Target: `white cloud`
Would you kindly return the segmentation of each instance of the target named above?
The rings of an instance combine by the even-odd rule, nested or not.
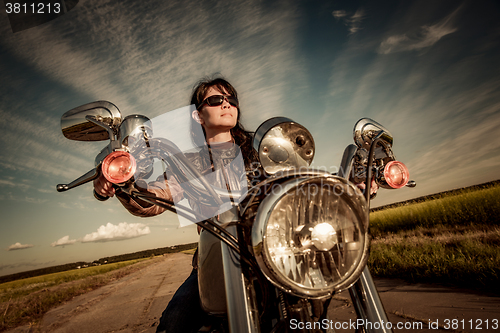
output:
[[[500,166],[500,142],[498,136],[500,101],[499,97],[498,60],[491,54],[483,53],[463,48],[470,40],[454,38],[447,41],[447,47],[437,48],[433,52],[397,53],[389,57],[382,54],[374,55],[373,50],[379,46],[379,42],[375,45],[370,40],[388,40],[394,47],[390,52],[400,51],[407,46],[422,47],[433,44],[446,33],[460,29],[462,25],[456,10],[445,18],[441,15],[437,21],[430,21],[429,17],[435,16],[436,10],[432,9],[424,13],[417,11],[418,6],[399,13],[387,25],[387,32],[382,35],[367,30],[367,36],[349,40],[346,46],[332,64],[332,72],[330,84],[331,98],[327,105],[324,118],[336,121],[336,128],[331,135],[333,144],[328,147],[331,157],[346,146],[335,143],[350,137],[353,122],[362,117],[369,117],[378,121],[391,131],[395,139],[394,154],[409,167],[410,177],[418,183],[415,189],[404,189],[396,191],[382,191],[374,204],[379,205],[497,179]],[[411,29],[401,29],[410,24],[421,28],[425,22],[432,22],[426,29],[420,44],[413,44]],[[498,32],[485,32],[484,40],[498,39]],[[319,153],[316,159],[319,163],[326,159]],[[367,54],[373,55],[369,61],[365,58]]]
[[[63,237],[56,241],[51,244],[52,247],[60,246],[71,245],[75,243],[76,241],[76,239],[71,240],[69,239],[69,235],[67,235]]]
[[[360,30],[361,28],[361,22],[364,18],[365,14],[363,9],[358,9],[355,13],[351,18],[350,21],[349,30],[351,34],[352,34]]]
[[[82,240],[82,242],[101,242],[110,241],[121,240],[138,237],[151,233],[149,227],[141,223],[129,223],[123,222],[116,225],[111,223],[107,223],[107,225],[103,225],[98,228],[97,231],[90,234],[85,235]]]
[[[332,12],[332,14],[334,17],[334,18],[338,20],[347,16],[347,14],[345,10],[336,10]]]
[[[5,185],[9,185],[7,186],[14,187],[24,189],[29,189],[30,187],[30,186],[26,184],[18,183],[12,180],[6,180],[0,179],[0,186]]]
[[[17,250],[25,249],[30,248],[35,246],[31,244],[22,244],[18,242],[16,242],[16,243],[10,246],[9,245],[8,251]]]
[[[281,113],[287,97],[283,82],[304,82],[305,73],[297,56],[297,40],[295,36],[299,22],[297,8],[286,3],[278,3],[273,11],[258,2],[243,2],[215,8],[224,19],[224,25],[195,1],[188,1],[181,5],[159,0],[151,11],[139,10],[133,5],[124,5],[109,1],[90,1],[78,6],[79,14],[70,25],[57,20],[30,30],[30,33],[13,34],[7,31],[0,31],[5,38],[0,42],[16,59],[74,93],[93,99],[105,99],[116,103],[124,115],[139,112],[151,117],[187,104],[192,85],[204,75],[220,72],[234,84],[240,93],[244,112],[242,119],[248,129],[255,127],[265,118]],[[55,89],[54,98],[47,98],[42,114],[50,112],[51,116],[39,121],[29,115],[15,114],[9,110],[26,108],[23,100],[18,100],[18,105],[0,108],[1,117],[13,126],[9,133],[3,133],[0,143],[17,142],[22,151],[10,148],[0,165],[16,171],[43,173],[61,178],[61,182],[73,179],[91,167],[93,157],[98,151],[95,144],[65,141],[59,130],[58,117],[53,115],[63,102]],[[96,5],[102,15],[95,15]],[[17,83],[20,87],[24,82],[19,78]],[[75,30],[74,26],[85,27]],[[241,82],[234,81],[241,76]]]
[[[96,16],[93,12],[96,0],[78,6],[80,15],[75,18],[75,24],[88,27],[88,33],[81,32],[82,43],[91,43],[92,49],[73,41],[73,26],[57,29],[59,22],[39,27],[27,34],[6,37],[5,44],[19,56],[52,78],[77,90],[93,96],[103,96],[112,101],[116,101],[121,110],[133,110],[143,104],[143,109],[159,113],[187,104],[189,92],[187,88],[203,75],[221,71],[227,76],[233,71],[243,72],[252,79],[253,73],[261,77],[270,74],[286,73],[290,67],[298,68],[290,48],[294,43],[293,33],[297,23],[294,19],[295,8],[287,4],[278,5],[274,12],[258,3],[236,3],[229,7],[224,5],[217,9],[221,17],[225,17],[222,30],[220,22],[195,1],[191,3],[185,2],[183,6],[163,1],[156,3],[154,11],[138,11],[132,6],[117,5],[112,2],[98,3],[102,15]],[[104,21],[105,12],[114,14]],[[279,82],[281,78],[277,75],[272,81]],[[134,104],[130,104],[131,99],[138,99]]]
[[[26,196],[22,199],[22,200],[28,203],[32,203],[39,204],[45,203],[49,200],[47,199],[34,198]]]
[[[350,34],[354,34],[355,33],[361,29],[361,23],[365,16],[365,11],[361,8],[359,8],[352,16],[348,14],[345,10],[336,10],[332,12],[333,17],[338,21],[343,21],[344,25],[348,27]]]
[[[413,31],[401,34],[391,35],[381,42],[378,52],[382,54],[388,54],[397,52],[417,50],[432,46],[445,36],[455,32],[458,28],[454,26],[453,19],[460,8],[459,8],[443,19],[439,22],[433,25],[424,25]]]

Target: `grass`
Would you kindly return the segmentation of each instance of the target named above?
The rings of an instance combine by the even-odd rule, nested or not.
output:
[[[369,263],[371,271],[375,276],[401,278],[411,282],[433,282],[489,291],[496,294],[500,294],[500,225],[500,186],[496,185],[490,188],[475,190],[466,189],[457,194],[433,200],[378,211],[371,213],[371,233],[373,238]]]
[[[496,186],[491,188],[479,190],[463,190],[462,193],[442,198],[395,208],[378,211],[370,214],[371,224],[370,232],[374,238],[390,233],[398,233],[405,230],[414,230],[418,228],[431,228],[435,227],[458,228],[462,227],[476,229],[486,229],[500,225],[500,186]]]
[[[156,261],[155,260],[139,259],[129,261],[91,267],[52,274],[0,284],[0,332],[21,325],[29,323],[33,324],[38,322],[48,310],[79,295],[98,288],[140,269]]]

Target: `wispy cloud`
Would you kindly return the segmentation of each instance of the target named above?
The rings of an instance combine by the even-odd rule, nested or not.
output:
[[[34,245],[30,244],[22,244],[18,242],[15,243],[10,246],[9,246],[7,250],[9,251],[16,250],[20,250],[34,247]]]
[[[71,240],[69,239],[69,235],[67,235],[52,243],[51,244],[52,247],[60,246],[71,245],[75,243],[76,241],[76,239]]]
[[[36,198],[25,196],[22,200],[22,201],[30,203],[41,204],[48,202],[48,199],[44,199]]]
[[[347,16],[347,12],[344,10],[336,10],[332,12],[332,15],[338,20],[339,20],[346,17]]]
[[[379,53],[384,54],[407,51],[418,50],[432,46],[445,36],[455,32],[458,28],[454,25],[454,19],[460,8],[458,8],[439,22],[432,25],[424,25],[412,31],[401,34],[392,35],[383,40],[380,45],[378,51]]]
[[[333,17],[338,21],[340,21],[346,26],[347,26],[350,34],[354,34],[361,29],[361,24],[366,15],[364,9],[360,8],[353,14],[349,14],[344,10],[336,10],[332,12]]]
[[[103,225],[98,228],[97,231],[90,234],[85,235],[82,240],[82,242],[103,242],[110,241],[123,240],[142,236],[150,233],[149,227],[141,223],[129,223],[123,222],[116,225],[111,223],[107,223],[107,225]]]
[[[12,180],[4,179],[0,179],[0,186],[2,185],[6,185],[10,187],[14,187],[24,189],[29,189],[30,187],[29,185],[21,183],[18,183]]]
[[[292,66],[298,71],[297,60],[293,57],[294,35],[298,23],[294,19],[296,9],[288,4],[278,4],[273,10],[257,2],[242,2],[229,6],[217,7],[219,17],[224,17],[224,25],[195,1],[185,3],[181,6],[162,1],[156,3],[155,10],[150,12],[112,2],[99,2],[100,15],[95,15],[93,8],[97,5],[95,0],[78,6],[80,15],[74,17],[76,25],[89,27],[76,33],[82,42],[76,44],[74,27],[65,26],[62,21],[32,29],[29,34],[9,36],[4,43],[20,57],[55,80],[97,98],[101,96],[116,103],[121,109],[133,113],[139,106],[143,112],[160,113],[187,104],[190,86],[203,75],[221,72],[230,78],[235,74],[245,73],[247,84],[254,83],[258,86],[260,80],[266,80],[270,89],[275,91],[273,101],[281,96],[279,82]],[[92,50],[86,47],[92,44]],[[149,24],[154,19],[155,25]]]
[[[397,158],[407,164],[412,179],[416,180],[418,185],[415,189],[408,189],[381,194],[374,204],[378,204],[383,199],[387,203],[496,179],[500,165],[500,141],[495,137],[499,124],[500,98],[499,92],[498,59],[493,52],[478,52],[473,48],[467,49],[464,45],[484,46],[481,42],[473,41],[471,35],[463,34],[448,41],[446,47],[441,47],[437,41],[448,33],[460,31],[465,24],[458,13],[462,7],[422,28],[428,17],[435,17],[440,8],[432,8],[423,15],[418,16],[422,9],[420,5],[409,5],[407,12],[401,11],[386,25],[387,32],[367,31],[366,39],[351,39],[332,65],[330,104],[324,116],[350,127],[360,117],[370,117],[380,122],[390,130],[395,138],[394,152]],[[384,54],[372,54],[380,45],[369,44],[369,40],[387,40],[391,37],[394,48],[385,50],[393,54],[389,57]],[[415,20],[420,22],[414,34],[405,31],[401,32],[401,28],[412,24]],[[489,41],[498,36],[498,31],[486,31],[481,38]],[[428,52],[410,53],[398,51],[422,49],[434,45]],[[333,135],[344,132],[345,137],[350,136],[350,129],[339,128]],[[344,148],[333,143],[329,149],[333,153]],[[346,112],[333,113],[329,110],[345,110]],[[365,45],[373,45],[372,49],[367,50]],[[318,155],[318,161],[324,158]],[[418,18],[412,21],[409,17]]]
[[[50,189],[40,188],[37,190],[42,193],[51,194],[53,194],[54,193],[54,189]]]
[[[63,202],[58,202],[57,205],[58,206],[65,209],[75,210],[73,209],[85,210],[89,208],[81,202],[79,201],[72,201],[74,202],[70,202],[70,204]]]
[[[6,31],[0,31],[4,37],[0,43],[19,60],[63,87],[90,98],[110,100],[118,105],[124,115],[139,112],[151,117],[188,104],[190,89],[195,82],[203,76],[219,72],[226,76],[243,94],[241,100],[244,111],[242,118],[249,129],[258,125],[262,120],[280,112],[287,97],[283,86],[292,74],[297,83],[304,70],[293,50],[297,47],[295,35],[298,24],[296,7],[279,3],[272,10],[258,2],[244,2],[218,7],[218,15],[225,18],[223,25],[194,0],[180,5],[158,0],[153,11],[139,10],[133,2],[121,4],[110,1],[90,1],[80,5],[71,25],[63,18],[35,28],[28,33],[13,34]],[[60,97],[55,94],[43,107],[52,114],[42,120],[9,111],[29,109],[21,99],[15,101],[18,105],[0,106],[2,117],[14,126],[0,138],[0,145],[17,141],[22,149],[12,148],[6,153],[1,165],[11,170],[41,173],[72,180],[82,172],[85,165],[91,166],[93,157],[98,151],[93,144],[65,141],[58,128],[59,115],[54,117],[55,110],[61,109]],[[95,7],[99,7],[100,15],[95,15]],[[86,27],[76,31],[75,26]],[[237,82],[238,77],[245,78]]]
[[[69,148],[75,145],[75,144],[61,137],[58,123],[54,127],[53,120],[49,121],[46,119],[32,118],[27,114],[14,114],[3,110],[0,102],[0,116],[9,126],[3,130],[0,140],[0,144],[3,148],[1,167],[11,170],[26,172],[26,174],[49,175],[65,178],[74,177],[76,172],[86,165],[92,166],[92,153],[85,145],[81,143],[77,153],[68,153]],[[16,146],[11,144],[16,141]]]

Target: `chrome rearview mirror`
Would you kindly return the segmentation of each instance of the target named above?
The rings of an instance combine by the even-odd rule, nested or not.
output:
[[[362,118],[355,124],[353,132],[355,144],[360,148],[364,148],[367,150],[369,150],[373,140],[378,133],[382,132],[381,138],[387,145],[391,147],[393,143],[393,137],[391,133],[383,126],[377,122],[369,118]]]
[[[109,133],[117,134],[119,126],[121,122],[121,114],[118,108],[112,103],[105,101],[98,101],[83,105],[68,111],[61,117],[61,126],[63,134],[68,139],[80,141],[100,141],[114,138]]]
[[[261,124],[254,134],[253,147],[258,153],[261,164],[265,171],[269,174],[274,174],[278,172],[303,167],[308,167],[311,163],[313,159],[315,151],[315,146],[313,138],[311,134],[306,128],[290,119],[283,117],[276,117],[268,120]]]

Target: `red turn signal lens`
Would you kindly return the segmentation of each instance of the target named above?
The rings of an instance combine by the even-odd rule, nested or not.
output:
[[[117,184],[125,182],[131,178],[134,174],[136,170],[136,162],[133,156],[126,152],[122,151],[115,151],[107,156],[104,160],[102,164],[102,171],[104,176],[109,182]]]
[[[396,189],[404,187],[408,183],[409,179],[409,173],[408,169],[402,162],[396,161],[392,161],[387,163],[384,169],[384,176],[385,180],[389,186]]]

